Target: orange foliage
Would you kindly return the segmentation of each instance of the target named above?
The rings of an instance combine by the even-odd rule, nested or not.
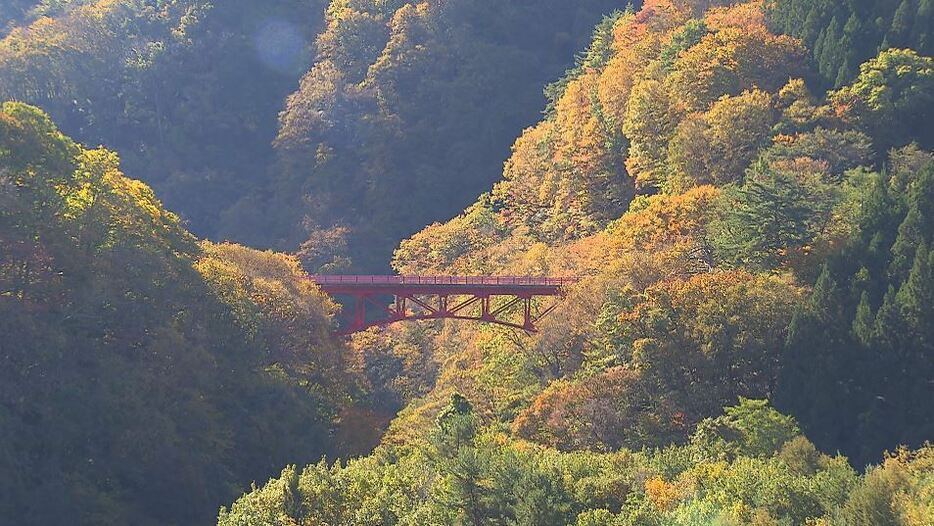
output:
[[[600,76],[597,92],[603,109],[619,126],[623,122],[630,93],[639,75],[651,61],[655,59],[660,51],[668,32],[688,19],[684,14],[675,9],[668,0],[659,0],[647,3],[637,15],[621,19],[617,24],[614,33],[613,56]]]
[[[756,0],[750,2],[737,4],[732,6],[712,8],[705,14],[705,22],[709,29],[714,30],[718,30],[730,27],[751,30],[764,30],[766,27],[764,1]]]
[[[678,241],[687,240],[701,241],[704,234],[707,221],[706,213],[720,193],[720,189],[710,186],[700,186],[680,195],[658,195],[647,198],[645,206],[635,211],[628,212],[610,227],[611,242],[621,248],[641,250],[649,250]]]
[[[650,400],[649,394],[640,383],[638,374],[626,368],[616,367],[594,376],[578,381],[557,380],[542,392],[513,422],[513,431],[516,435],[564,450],[578,449],[613,450],[626,446],[636,447],[649,441],[665,442],[671,435],[671,427],[675,420],[664,408],[664,403],[658,400]],[[646,407],[655,407],[655,413],[640,411]]]
[[[806,51],[799,41],[789,37],[773,35],[763,28],[756,27],[750,28],[727,27],[719,31],[707,35],[696,45],[685,51],[675,63],[675,70],[671,77],[672,93],[677,95],[680,103],[685,111],[704,111],[715,101],[724,95],[737,95],[743,91],[758,88],[771,92],[777,91],[791,78],[800,76],[804,68]]]
[[[680,495],[679,488],[675,485],[667,482],[663,479],[659,477],[655,477],[646,482],[645,491],[647,499],[652,502],[656,509],[663,511],[670,511],[675,508],[680,499]]]
[[[557,102],[555,117],[525,131],[513,146],[513,154],[505,165],[503,182],[493,189],[494,200],[505,202],[506,209],[502,214],[508,224],[514,228],[523,225],[531,227],[539,239],[551,241],[580,237],[598,231],[603,222],[619,213],[616,202],[628,200],[631,185],[621,169],[623,152],[612,146],[620,135],[616,124],[603,111],[596,96],[597,73],[589,72],[569,83],[563,95]]]

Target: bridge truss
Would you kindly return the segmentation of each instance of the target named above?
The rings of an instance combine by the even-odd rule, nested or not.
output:
[[[401,321],[447,319],[471,320],[495,324],[533,332],[537,332],[537,324],[557,306],[557,300],[544,308],[539,308],[540,298],[558,298],[564,296],[568,286],[577,282],[576,278],[467,276],[326,276],[321,275],[310,277],[323,291],[331,295],[348,297],[353,301],[344,307],[348,312],[348,322],[339,330],[339,334],[347,335],[376,326],[384,326]]]

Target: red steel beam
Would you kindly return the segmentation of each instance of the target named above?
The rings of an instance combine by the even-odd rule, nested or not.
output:
[[[488,276],[367,276],[314,276],[310,277],[324,292],[334,295],[345,295],[354,297],[352,322],[339,333],[350,334],[374,326],[384,326],[398,321],[411,320],[455,319],[487,322],[534,332],[538,322],[554,309],[555,304],[534,316],[532,312],[532,300],[536,297],[563,297],[567,287],[577,282],[579,278],[571,277]],[[523,320],[521,325],[499,317],[521,303],[523,307]],[[491,309],[491,297],[511,297],[504,305]],[[376,296],[394,296],[394,302],[390,307],[377,301]],[[368,320],[367,303],[384,315]],[[463,312],[480,302],[480,316],[472,316]],[[450,296],[470,296],[449,308],[448,301]],[[420,307],[425,311],[410,313],[407,308],[408,301]],[[437,302],[421,299],[416,296],[433,296]]]

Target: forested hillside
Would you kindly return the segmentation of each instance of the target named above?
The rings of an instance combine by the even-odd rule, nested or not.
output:
[[[929,526],[934,523],[934,115],[933,13],[930,0],[647,0],[627,5],[617,0],[40,0],[0,4],[0,524],[337,525],[577,525]],[[460,319],[397,324],[343,338],[334,337],[340,306],[308,280],[315,273],[379,272],[390,267],[399,274],[579,277],[534,334]]]
[[[0,115],[0,381],[0,524],[204,524],[214,513],[214,508],[242,491],[253,478],[267,476],[288,462],[317,460],[322,454],[339,452],[332,438],[351,391],[341,347],[328,336],[335,305],[308,283],[295,258],[227,244],[200,243],[180,226],[178,218],[164,209],[147,186],[122,175],[116,154],[104,149],[85,149],[60,133],[41,110],[18,103],[4,103]]]
[[[374,455],[347,463],[294,468],[220,512],[220,524],[561,524],[928,524],[934,515],[928,441],[934,436],[933,385],[934,260],[929,249],[934,231],[934,163],[931,119],[934,108],[934,59],[911,49],[861,41],[872,50],[851,73],[826,80],[808,42],[780,32],[781,15],[794,11],[792,3],[653,1],[600,23],[580,64],[548,89],[553,98],[542,119],[517,139],[499,182],[457,218],[430,226],[399,245],[392,262],[398,273],[585,276],[535,336],[516,335],[508,329],[449,321],[357,335],[352,345],[365,361],[371,389],[404,406]],[[834,44],[845,57],[851,50],[845,42]]]
[[[224,234],[253,243],[265,243],[273,232],[275,244],[291,249],[307,241],[312,248],[325,241],[333,247],[330,252],[301,249],[308,268],[383,270],[397,242],[432,221],[452,216],[496,179],[512,138],[536,119],[543,103],[542,87],[567,67],[602,15],[624,6],[617,0],[539,0],[525,1],[475,0],[382,2],[333,0],[327,11],[327,27],[317,40],[318,56],[285,106],[276,143],[278,158],[275,180],[232,210]]]
[[[18,24],[23,22],[30,14],[33,9],[37,6],[38,2],[34,0],[10,0],[0,6],[0,35],[5,34],[13,27]]]
[[[801,39],[808,48],[819,73],[821,86],[838,87],[846,83],[857,74],[859,65],[882,49],[893,48],[910,48],[929,56],[934,53],[934,4],[929,0],[900,0],[882,1],[860,0],[844,2],[829,0],[771,0],[767,2],[770,25],[777,30]]]
[[[103,145],[120,152],[128,171],[153,186],[172,209],[180,212],[190,228],[202,235],[214,235],[220,227],[221,214],[257,185],[264,184],[274,154],[271,144],[276,135],[277,114],[312,57],[312,43],[323,21],[324,2],[316,0],[231,1],[213,2],[198,0],[70,0],[41,2],[40,11],[46,15],[16,29],[0,42],[0,99],[16,99],[40,106],[68,133],[84,143]]]
[[[201,0],[43,2],[25,20],[14,5],[8,17],[23,25],[0,42],[0,98],[26,101],[44,108],[65,131],[82,141],[119,150],[129,171],[149,184],[201,236],[246,241],[255,246],[299,250],[309,264],[383,269],[396,242],[430,222],[451,216],[495,180],[511,139],[536,119],[543,100],[542,87],[567,67],[601,16],[621,6],[617,0],[494,2],[459,1],[438,3],[294,0],[211,2]],[[326,240],[332,249],[314,251],[318,240]]]
[[[402,244],[393,263],[400,272],[567,273],[593,275],[583,286],[577,312],[559,313],[555,328],[515,349],[495,344],[503,352],[529,351],[535,386],[548,387],[521,412],[503,414],[521,435],[599,448],[633,447],[686,437],[696,422],[741,396],[770,398],[799,418],[805,431],[826,451],[842,450],[860,465],[899,444],[919,445],[934,433],[931,407],[916,402],[930,397],[932,308],[930,273],[932,155],[917,146],[931,146],[930,120],[934,104],[934,60],[909,50],[887,50],[865,63],[854,81],[824,96],[815,96],[801,77],[807,76],[806,50],[798,41],[769,32],[756,2],[709,10],[701,19],[693,7],[660,2],[618,19],[607,64],[574,73],[550,118],[525,132],[516,143],[502,182],[458,219],[428,228]],[[577,422],[586,428],[581,444],[560,417],[568,398],[586,397],[589,375],[612,375],[618,365],[629,370],[626,381],[615,385],[612,398],[631,396],[663,405],[630,415],[634,404],[623,404],[607,416]],[[662,428],[646,430],[646,439],[605,438],[590,426],[620,430],[643,420]],[[552,354],[544,364],[534,355]]]

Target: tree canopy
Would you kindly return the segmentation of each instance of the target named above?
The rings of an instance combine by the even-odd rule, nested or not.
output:
[[[647,0],[627,6],[615,0],[274,0],[269,2],[180,0],[5,1],[0,8],[0,100],[0,130],[0,471],[0,524],[258,524],[626,525],[928,526],[932,523],[934,342],[934,89],[929,0]],[[389,265],[400,274],[576,277],[559,298],[534,300],[532,312],[550,312],[531,333],[461,319],[399,323],[337,339],[341,305],[318,290],[308,274],[382,272]],[[502,317],[522,316],[521,307],[495,295],[488,300]],[[365,300],[375,309],[388,295]]]
[[[0,510],[24,524],[75,523],[192,524],[210,519],[214,507],[235,496],[251,478],[266,476],[285,463],[337,452],[331,439],[348,395],[342,349],[328,334],[335,305],[311,285],[293,257],[224,244],[199,243],[155,197],[149,187],[122,174],[116,154],[104,149],[86,150],[58,131],[44,112],[21,103],[4,103],[0,112],[0,347],[3,360],[0,398],[2,493]]]

